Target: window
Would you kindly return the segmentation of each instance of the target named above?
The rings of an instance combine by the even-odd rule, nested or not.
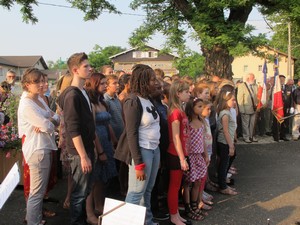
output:
[[[262,65],[259,65],[258,67],[258,71],[262,71]]]
[[[134,51],[133,54],[133,58],[141,58],[141,53],[143,52],[139,51]]]
[[[248,72],[248,65],[244,65],[244,72]]]
[[[157,58],[158,56],[158,52],[154,51],[134,51],[133,54],[133,58]]]

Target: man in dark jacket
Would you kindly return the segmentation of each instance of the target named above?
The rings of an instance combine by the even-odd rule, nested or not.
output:
[[[85,202],[90,190],[90,173],[92,170],[92,163],[94,160],[94,140],[96,140],[97,150],[99,149],[99,142],[97,142],[98,138],[95,138],[95,126],[90,102],[87,94],[83,88],[86,79],[90,77],[91,73],[91,67],[88,61],[88,56],[84,53],[75,53],[69,58],[68,63],[69,71],[73,76],[73,80],[70,87],[66,88],[63,93],[59,97],[58,104],[63,111],[66,132],[66,147],[70,157],[70,164],[72,172],[73,184],[70,202],[71,225],[86,224],[86,215]],[[98,155],[102,155],[100,151]]]

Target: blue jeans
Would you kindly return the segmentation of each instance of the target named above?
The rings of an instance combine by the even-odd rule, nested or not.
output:
[[[72,189],[70,200],[70,207],[71,225],[83,225],[87,224],[86,221],[86,199],[91,190],[91,178],[90,174],[84,174],[82,170],[80,156],[78,155],[72,155],[70,157],[71,175],[73,180],[73,184]],[[93,161],[94,157],[90,155],[89,156],[89,157],[92,163]]]
[[[146,166],[144,170],[146,177],[145,181],[140,181],[136,179],[136,175],[134,163],[132,159],[132,165],[129,165],[129,173],[128,190],[127,195],[125,201],[129,203],[145,206],[146,208],[146,214],[145,225],[151,225],[154,223],[152,222],[153,216],[151,210],[151,194],[156,178],[159,166],[160,160],[160,151],[158,147],[155,150],[140,148],[141,153],[143,161]]]

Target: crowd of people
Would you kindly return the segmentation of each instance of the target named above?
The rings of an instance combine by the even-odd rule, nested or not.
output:
[[[238,195],[232,176],[237,174],[237,169],[233,164],[236,154],[237,137],[242,137],[245,143],[258,142],[257,135],[273,135],[275,141],[287,140],[289,122],[277,123],[277,119],[272,119],[270,101],[258,109],[257,87],[254,74],[250,73],[245,77],[245,82],[235,82],[215,76],[200,77],[195,80],[188,76],[165,76],[163,70],[140,64],[134,66],[130,74],[120,71],[115,71],[107,64],[98,70],[91,68],[86,53],[74,53],[67,61],[69,72],[60,78],[53,95],[49,98],[45,96],[48,86],[47,76],[37,69],[29,67],[23,75],[21,83],[23,90],[18,111],[18,132],[23,144],[22,149],[24,157],[24,191],[27,204],[25,222],[29,225],[46,224],[45,217],[56,216],[55,212],[43,208],[43,201],[49,200],[48,193],[53,187],[56,181],[57,166],[59,162],[55,160],[58,148],[64,174],[68,181],[63,207],[70,210],[70,224],[98,224],[98,216],[103,214],[105,197],[111,195],[133,204],[146,206],[145,225],[159,224],[156,221],[169,219],[171,224],[181,225],[191,224],[191,220],[199,221],[205,218],[213,207],[213,190],[226,195]],[[290,105],[284,104],[285,116],[294,113],[293,108],[300,111],[300,89],[289,89],[289,83],[285,85],[281,74],[282,90],[285,104],[290,99]],[[292,136],[294,140],[299,138],[300,119],[295,115],[293,122]],[[274,84],[270,78],[268,84],[268,99],[271,99]],[[259,121],[264,122],[264,126],[256,126]]]

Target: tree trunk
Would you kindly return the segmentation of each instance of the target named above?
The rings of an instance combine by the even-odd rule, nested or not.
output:
[[[230,55],[228,49],[226,49],[220,46],[216,45],[212,47],[214,48],[209,49],[204,47],[202,47],[203,56],[205,57],[205,66],[204,70],[207,75],[209,76],[216,75],[222,78],[226,78],[231,80],[233,75],[232,71],[232,67],[231,65],[234,59],[234,57]]]

